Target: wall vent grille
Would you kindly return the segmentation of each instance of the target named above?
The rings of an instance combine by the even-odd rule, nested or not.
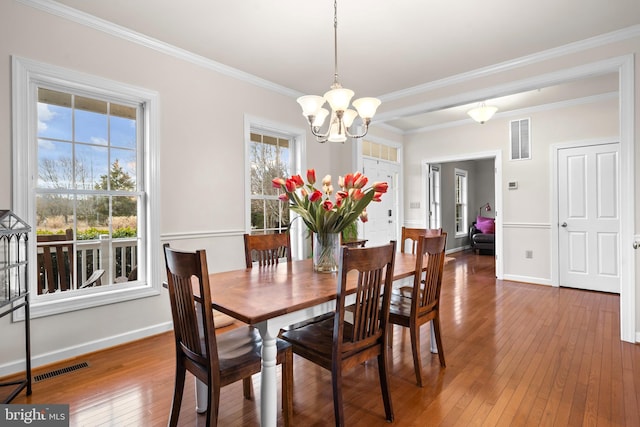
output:
[[[62,368],[41,374],[37,375],[33,378],[34,382],[38,382],[65,374],[71,372],[81,369],[89,367],[89,364],[86,362],[82,362],[68,367]]]
[[[510,121],[510,136],[511,160],[520,160],[531,159],[531,136],[530,119],[525,119]]]

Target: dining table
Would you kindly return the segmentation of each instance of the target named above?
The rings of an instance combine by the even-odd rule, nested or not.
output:
[[[277,423],[277,410],[276,339],[281,329],[288,326],[334,310],[337,293],[337,285],[338,273],[326,273],[314,272],[311,259],[297,261],[283,262],[272,266],[248,268],[230,271],[213,273],[209,275],[212,298],[212,308],[258,329],[262,339],[262,363],[260,389],[260,424],[264,427],[275,427]],[[414,276],[416,255],[397,252],[395,260],[394,269],[394,281]],[[198,413],[206,410],[206,393],[202,392],[203,383],[198,382],[196,386],[196,402]],[[347,275],[347,294],[355,293],[358,272],[354,270]],[[432,344],[431,352],[438,352]]]

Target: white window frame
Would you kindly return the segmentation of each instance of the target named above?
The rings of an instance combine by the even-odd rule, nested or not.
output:
[[[14,56],[12,60],[13,158],[13,210],[29,224],[35,224],[35,188],[37,184],[37,88],[40,84],[85,93],[88,97],[101,95],[143,105],[144,112],[141,153],[139,157],[144,172],[140,179],[145,193],[142,199],[141,214],[146,216],[144,229],[138,231],[141,237],[139,250],[138,281],[122,283],[115,287],[108,286],[37,295],[37,280],[30,280],[31,300],[31,317],[36,318],[145,297],[159,295],[161,290],[159,224],[159,190],[158,97],[156,92],[40,62]],[[29,250],[29,260],[36,260],[36,227],[32,227]],[[29,277],[37,277],[37,262],[31,262],[29,266]]]
[[[249,115],[245,115],[244,119],[245,181],[245,233],[251,233],[251,192],[249,154],[252,132],[288,139],[291,144],[290,148],[291,170],[291,174],[299,174],[306,180],[306,165],[304,160],[306,157],[306,131],[301,129]],[[306,227],[302,221],[296,220],[297,214],[291,211],[290,214],[290,220],[291,226],[290,231],[293,259],[302,259],[306,257],[305,233]]]
[[[437,164],[429,164],[429,205],[428,220],[429,228],[434,229],[441,228],[441,165]]]
[[[468,171],[456,168],[455,167],[454,184],[454,225],[457,229],[458,219],[456,216],[457,195],[460,191],[462,200],[461,201],[462,207],[461,212],[462,214],[460,231],[456,230],[455,235],[456,239],[467,236],[468,224]],[[460,181],[462,187],[460,190],[457,186]],[[458,179],[460,176],[461,180]]]

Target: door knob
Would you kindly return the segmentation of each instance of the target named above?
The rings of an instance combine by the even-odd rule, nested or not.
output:
[[[640,248],[640,241],[634,241],[633,246],[634,249],[636,249]]]
[[[561,227],[566,228],[568,226],[566,222],[563,222],[561,225]]]

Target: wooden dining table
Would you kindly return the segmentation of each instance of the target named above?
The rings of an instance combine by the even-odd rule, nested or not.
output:
[[[250,268],[209,274],[213,309],[257,328],[262,338],[262,355],[260,417],[261,426],[276,426],[277,422],[276,339],[281,328],[334,310],[337,293],[337,273],[318,273],[313,271],[312,260],[307,260],[280,263],[274,266]],[[397,252],[394,269],[394,281],[414,276],[416,256]],[[357,271],[352,271],[348,276],[347,293],[354,293],[357,281]],[[200,383],[197,388],[197,403],[199,411],[207,404],[201,400],[204,395],[198,388],[205,386]]]

